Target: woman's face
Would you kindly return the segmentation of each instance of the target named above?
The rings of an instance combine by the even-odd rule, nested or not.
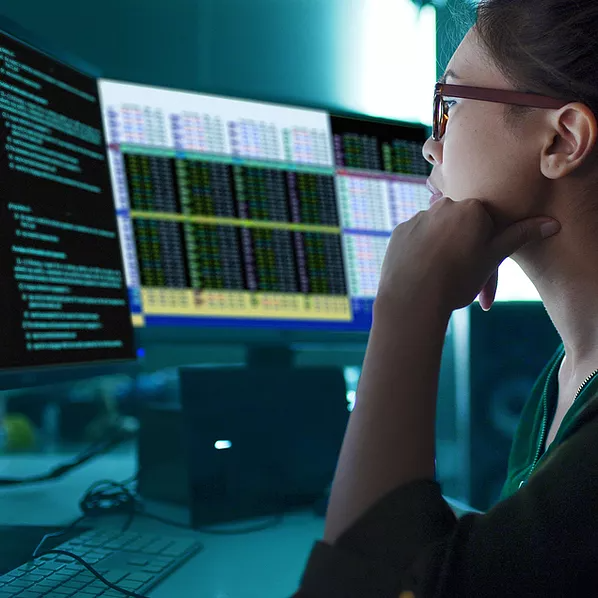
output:
[[[438,142],[428,138],[423,150],[425,158],[434,166],[430,181],[444,195],[456,201],[474,197],[486,203],[488,209],[498,223],[505,224],[541,213],[544,202],[542,195],[547,182],[540,170],[541,126],[542,110],[532,110],[514,126],[505,121],[506,108],[504,104],[464,99],[450,99],[449,119],[444,137]],[[470,30],[453,56],[447,68],[447,83],[499,89],[514,89],[487,56],[478,40],[474,30]]]

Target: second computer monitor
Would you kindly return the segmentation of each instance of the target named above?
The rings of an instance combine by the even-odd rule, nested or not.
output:
[[[99,104],[97,78],[50,51],[13,23],[0,19],[0,267],[0,390],[73,379],[130,369],[134,364],[135,350],[111,189]]]
[[[134,320],[136,326],[206,326],[353,331],[368,331],[382,258],[393,227],[429,205],[430,194],[424,185],[429,171],[421,152],[426,136],[426,127],[336,116],[321,111],[122,83],[104,80],[100,87],[116,204]]]

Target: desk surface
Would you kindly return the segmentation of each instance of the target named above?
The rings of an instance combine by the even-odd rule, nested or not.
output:
[[[168,535],[193,534],[204,544],[204,550],[188,562],[149,594],[156,598],[198,597],[203,598],[264,598],[289,596],[295,591],[313,543],[323,536],[324,520],[309,513],[287,515],[282,524],[274,528],[246,535],[230,536],[216,536],[177,529],[158,522],[139,517],[133,523],[132,530],[160,532]],[[101,479],[123,480],[133,475],[136,469],[136,459],[130,451],[100,457],[57,481],[29,486],[0,488],[0,524],[66,525],[79,516],[78,501],[92,483]],[[34,455],[30,456],[0,456],[0,477],[20,477],[45,472],[71,455]],[[182,522],[186,521],[185,509],[147,502],[148,511]],[[115,525],[120,519],[106,518],[102,525]]]

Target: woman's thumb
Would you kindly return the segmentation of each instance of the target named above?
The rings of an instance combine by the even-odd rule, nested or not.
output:
[[[561,227],[560,223],[553,219],[544,217],[524,220],[515,223],[505,230],[495,239],[494,243],[497,255],[497,259],[502,260],[511,255],[528,243],[545,239],[552,236],[560,231]]]

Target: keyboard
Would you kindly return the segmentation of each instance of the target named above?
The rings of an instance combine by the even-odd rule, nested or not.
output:
[[[56,547],[56,549],[71,552],[82,558],[109,581],[130,592],[142,595],[167,577],[187,560],[202,549],[201,543],[192,538],[181,536],[168,537],[161,535],[110,530],[90,530]],[[66,598],[73,595],[79,598],[91,598],[98,596],[105,598],[123,598],[126,594],[110,588],[74,559],[65,555],[43,555],[19,567],[0,577],[0,598]]]

